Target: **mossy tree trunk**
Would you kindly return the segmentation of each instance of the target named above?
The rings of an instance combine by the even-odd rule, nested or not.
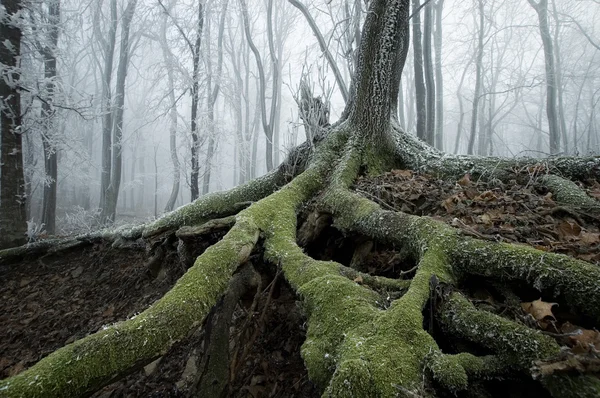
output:
[[[524,325],[477,308],[456,288],[472,275],[501,283],[516,282],[553,293],[575,311],[600,324],[600,269],[582,261],[525,247],[466,238],[457,230],[431,218],[383,210],[377,204],[352,192],[349,187],[362,172],[371,173],[401,167],[443,176],[461,176],[468,172],[483,179],[509,180],[517,168],[543,164],[547,171],[562,177],[548,177],[548,188],[557,192],[572,189],[566,178],[580,179],[600,176],[600,158],[552,158],[545,160],[484,158],[447,155],[404,133],[394,120],[400,76],[409,42],[409,0],[371,0],[364,28],[353,92],[341,121],[291,153],[282,165],[265,176],[226,192],[207,195],[166,215],[150,224],[99,233],[67,241],[45,242],[0,253],[0,263],[30,255],[74,247],[99,238],[120,247],[140,238],[156,246],[179,239],[180,255],[188,257],[187,239],[215,228],[231,228],[221,240],[202,253],[169,293],[133,319],[120,322],[52,353],[31,368],[0,383],[0,397],[49,397],[84,396],[135,368],[153,361],[197,327],[232,286],[231,277],[259,247],[265,260],[277,266],[305,304],[308,328],[302,354],[310,376],[327,397],[359,397],[426,396],[437,390],[458,394],[480,380],[520,373],[531,376],[533,363],[561,353],[556,340]],[[368,275],[333,261],[319,261],[306,254],[302,246],[330,223],[338,230],[390,245],[414,259],[416,266],[412,280],[390,279]],[[585,374],[552,373],[538,379],[556,397],[597,397],[600,393],[600,380]],[[424,313],[432,299],[432,292],[443,299],[430,314],[446,333],[482,347],[488,355],[480,356],[467,352],[449,354],[443,351],[424,325]],[[599,210],[599,204],[582,196],[561,195],[566,204]],[[315,213],[298,226],[298,210],[310,201]],[[161,264],[158,254],[152,264]]]

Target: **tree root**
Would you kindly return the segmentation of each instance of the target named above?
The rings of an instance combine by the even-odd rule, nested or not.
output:
[[[434,315],[448,332],[474,342],[496,354],[480,357],[467,353],[446,355],[423,326],[427,304],[439,286],[455,286],[471,274],[497,281],[521,281],[562,298],[577,311],[600,322],[600,270],[588,263],[522,246],[495,243],[464,237],[456,229],[429,218],[382,210],[376,203],[349,191],[349,187],[365,165],[370,171],[388,167],[390,163],[373,162],[374,154],[342,124],[320,144],[309,166],[276,192],[284,176],[273,174],[226,193],[208,195],[163,217],[152,224],[117,233],[123,237],[136,239],[142,236],[161,243],[167,235],[184,243],[217,230],[231,229],[220,241],[207,249],[170,292],[137,317],[117,324],[60,349],[21,374],[0,382],[0,397],[40,397],[79,396],[95,390],[120,374],[151,361],[165,352],[172,344],[196,328],[228,289],[229,281],[239,265],[247,261],[257,242],[262,238],[265,260],[280,267],[289,283],[302,297],[308,318],[308,330],[302,353],[311,379],[322,388],[326,397],[425,396],[424,376],[427,372],[439,386],[454,393],[465,390],[474,379],[502,376],[516,370],[528,373],[534,361],[546,359],[559,353],[559,347],[551,337],[499,316],[476,309],[467,298],[454,291],[445,296]],[[418,263],[412,280],[397,280],[364,274],[336,262],[315,260],[307,255],[298,244],[297,211],[317,194],[315,218],[302,229],[301,242],[305,243],[316,237],[333,220],[333,227],[406,251]],[[598,395],[600,389],[592,377],[561,374],[542,377],[542,383],[557,397],[570,397],[575,390],[586,396]],[[471,164],[460,159],[438,157],[436,166],[451,164],[463,173]],[[429,149],[422,159],[403,159],[410,167],[438,156]],[[565,389],[575,379],[582,387]],[[552,165],[559,171],[561,163],[557,158]],[[516,162],[508,161],[502,168],[512,167]],[[359,252],[356,261],[366,257]],[[413,147],[419,142],[407,140]]]

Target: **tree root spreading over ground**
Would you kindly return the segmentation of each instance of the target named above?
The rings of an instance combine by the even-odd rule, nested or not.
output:
[[[554,338],[507,317],[475,307],[459,290],[469,278],[481,278],[490,284],[501,283],[509,290],[520,284],[534,288],[565,305],[593,326],[600,323],[600,268],[578,259],[509,243],[498,243],[470,237],[440,221],[382,208],[373,201],[350,190],[358,175],[411,166],[411,157],[380,156],[372,151],[375,147],[362,141],[346,123],[333,129],[317,147],[308,166],[278,190],[274,178],[282,169],[262,179],[225,193],[213,194],[172,212],[152,224],[101,235],[123,247],[128,242],[148,242],[155,251],[167,242],[178,242],[181,258],[189,258],[194,235],[231,227],[222,239],[205,249],[166,295],[134,318],[110,326],[54,352],[30,368],[13,377],[0,381],[0,397],[56,397],[89,395],[111,381],[164,355],[170,347],[198,328],[229,289],[231,276],[259,250],[267,263],[280,267],[286,280],[302,299],[309,329],[301,352],[311,379],[328,397],[423,396],[435,390],[459,393],[478,381],[518,373],[531,374],[536,362],[560,356],[561,348]],[[297,244],[297,230],[301,241],[314,242],[327,227],[395,248],[397,254],[415,264],[411,280],[369,275],[365,270],[311,257]],[[536,376],[554,397],[590,397],[600,395],[600,381],[594,374],[572,373],[573,367]],[[425,312],[431,324],[453,339],[464,340],[478,349],[445,353],[426,324]],[[564,178],[597,177],[588,166],[588,176],[581,176],[579,163],[593,160],[572,158],[573,166],[564,158],[545,163],[551,172],[558,163]],[[507,168],[505,163],[496,173],[475,178],[508,182],[506,175],[514,175],[515,165]],[[558,194],[554,197],[575,210],[597,204],[592,198],[584,203]],[[304,225],[298,226],[298,214],[310,203],[311,211],[327,217],[306,217]],[[455,177],[469,173],[477,176],[476,160],[471,160]],[[358,245],[353,264],[361,266],[361,250],[370,245]],[[14,251],[0,253],[2,260],[15,259]],[[464,159],[447,157],[444,162],[462,164]],[[547,176],[550,191],[557,180]],[[372,162],[376,158],[389,160],[388,164]],[[589,197],[575,185],[579,193],[578,197]],[[529,160],[529,168],[541,163]]]

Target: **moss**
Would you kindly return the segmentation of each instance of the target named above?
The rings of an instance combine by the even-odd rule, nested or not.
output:
[[[587,195],[585,191],[572,181],[553,175],[546,175],[541,180],[542,184],[546,186],[552,193],[555,200],[560,204],[592,211],[597,213],[600,212],[600,202]]]
[[[458,293],[452,293],[449,298],[445,300],[439,312],[439,319],[449,332],[494,350],[499,357],[523,369],[528,369],[535,360],[552,357],[559,352],[559,348],[554,340],[538,331],[485,311],[477,310],[465,297]]]
[[[138,364],[147,363],[166,352],[172,343],[184,337],[199,324],[226,289],[230,278],[240,262],[245,261],[258,239],[258,227],[243,216],[222,241],[209,248],[205,252],[167,294],[135,318],[118,323],[58,350],[43,359],[31,368],[14,377],[0,381],[0,397],[42,398],[73,396],[80,396],[94,391],[109,380]]]
[[[593,375],[568,375],[555,375],[547,377],[542,380],[542,383],[548,390],[554,398],[595,398],[600,396],[600,379]]]
[[[501,281],[512,280],[526,281],[539,290],[552,291],[555,296],[563,296],[569,305],[581,313],[591,316],[600,323],[600,287],[597,282],[600,278],[600,268],[592,264],[572,258],[568,256],[540,251],[527,246],[499,243],[486,242],[465,238],[453,251],[452,256],[454,264],[452,269],[464,275],[476,275],[495,278]]]
[[[153,236],[166,230],[173,229],[183,226],[198,225],[214,218],[219,218],[231,215],[236,213],[244,207],[239,204],[257,201],[267,196],[273,192],[284,183],[284,178],[283,174],[279,169],[264,176],[251,181],[245,184],[224,192],[216,192],[201,197],[193,202],[164,215],[144,228],[144,237]]]

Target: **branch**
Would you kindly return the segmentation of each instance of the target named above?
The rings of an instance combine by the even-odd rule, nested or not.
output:
[[[288,0],[292,5],[302,12],[310,26],[313,33],[316,37],[319,44],[320,48],[332,69],[344,100],[347,104],[349,97],[348,90],[338,67],[326,44],[325,40],[316,23],[305,6],[297,0]]]

